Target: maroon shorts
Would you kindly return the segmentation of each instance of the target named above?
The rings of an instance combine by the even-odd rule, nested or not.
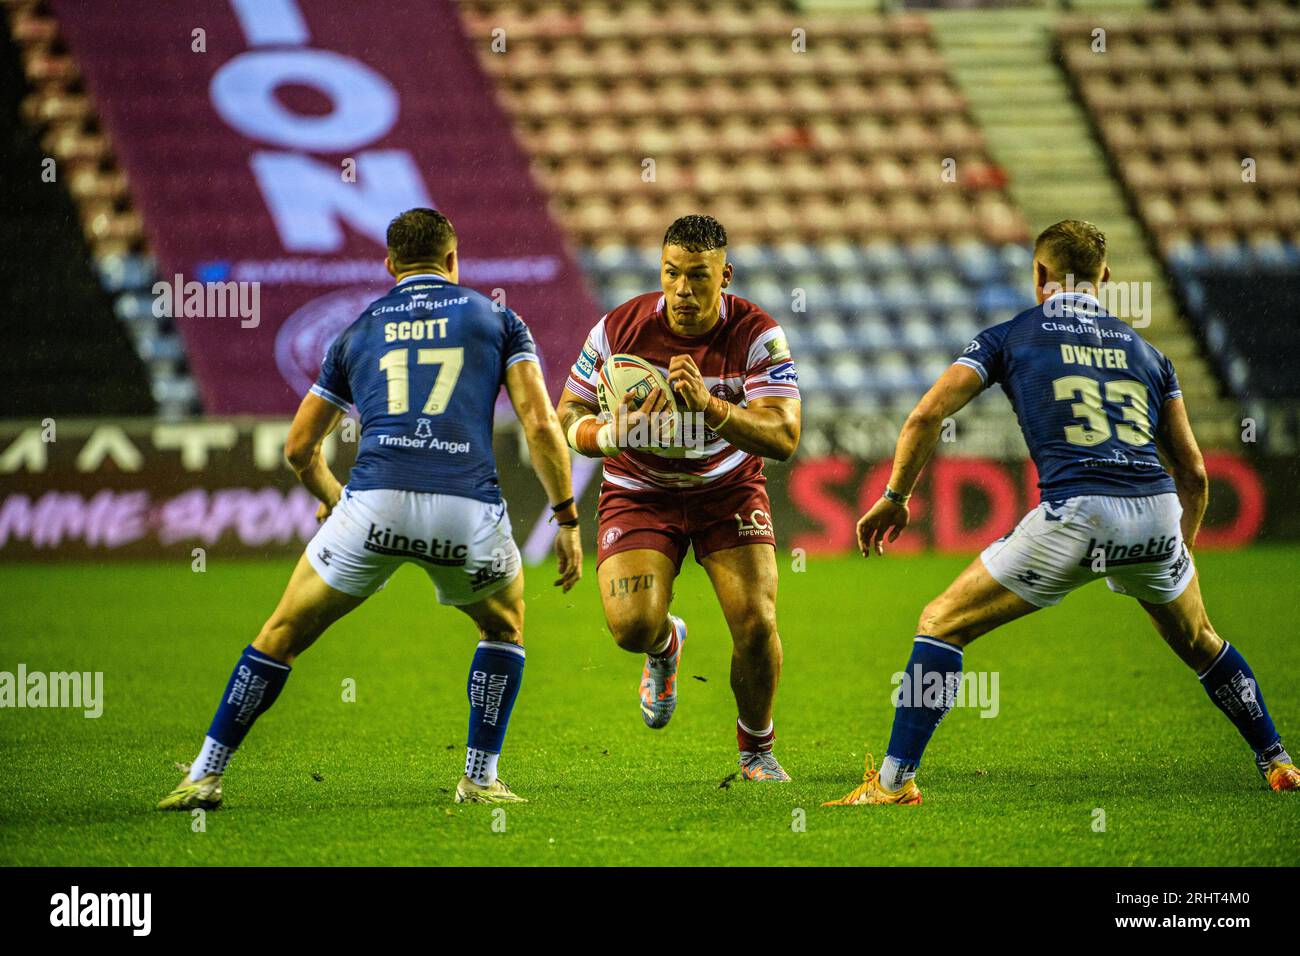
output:
[[[597,565],[613,554],[636,549],[652,549],[668,556],[679,571],[688,548],[693,546],[696,562],[714,552],[749,544],[763,543],[774,547],[776,543],[764,475],[760,474],[735,482],[721,480],[717,483],[690,489],[662,489],[646,490],[626,489],[604,481],[598,504]]]

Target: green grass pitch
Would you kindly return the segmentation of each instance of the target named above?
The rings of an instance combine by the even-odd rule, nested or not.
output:
[[[58,865],[522,865],[863,864],[1294,865],[1300,862],[1300,797],[1266,791],[1241,740],[1147,623],[1138,605],[1094,583],[1054,609],[1031,616],[977,642],[966,654],[966,668],[1000,674],[1000,711],[994,719],[956,708],[935,736],[920,777],[926,803],[914,808],[821,808],[859,781],[865,747],[882,757],[890,728],[890,676],[905,665],[917,613],[966,562],[946,557],[812,560],[797,574],[784,553],[779,610],[786,665],[777,704],[778,754],[796,781],[789,785],[721,784],[736,770],[728,639],[705,575],[691,561],[678,584],[675,607],[690,623],[677,715],[663,732],[645,729],[634,698],[642,661],[617,649],[604,629],[592,571],[568,597],[550,587],[550,568],[528,572],[527,672],[501,765],[504,778],[533,802],[504,811],[450,802],[463,760],[466,673],[476,636],[464,616],[437,606],[424,575],[408,565],[380,595],[325,635],[300,661],[279,703],[258,724],[226,775],[226,806],[195,833],[190,815],[155,813],[152,806],[181,776],[172,763],[192,759],[233,662],[277,600],[292,562],[224,562],[213,556],[203,574],[184,563],[0,567],[0,669],[103,671],[106,709],[98,720],[67,710],[0,710],[0,863]],[[1294,598],[1300,548],[1261,547],[1198,558],[1209,609],[1221,634],[1246,652],[1283,735],[1300,746],[1300,662]],[[347,678],[355,680],[356,702],[342,700]]]

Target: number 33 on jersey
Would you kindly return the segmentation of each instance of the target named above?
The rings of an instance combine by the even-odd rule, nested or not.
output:
[[[1032,457],[1037,466],[1044,501],[1091,494],[1136,497],[1175,491],[1174,483],[1158,461],[1154,439],[1163,403],[1182,394],[1171,362],[1122,321],[1105,313],[1097,299],[1079,292],[1054,295],[1042,305],[979,334],[956,361],[978,372],[986,387],[999,383],[1014,407]]]

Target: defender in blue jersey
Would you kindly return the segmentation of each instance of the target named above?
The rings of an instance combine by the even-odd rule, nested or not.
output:
[[[1239,652],[1217,635],[1206,614],[1189,548],[1194,544],[1208,498],[1207,476],[1171,362],[1122,321],[1107,314],[1089,291],[1110,280],[1104,236],[1090,223],[1068,220],[1049,227],[1036,240],[1033,267],[1038,306],[980,334],[916,406],[900,433],[890,481],[881,500],[859,521],[857,532],[862,555],[879,554],[908,526],[910,492],[938,442],[943,423],[984,389],[999,384],[1013,405],[1038,474],[1042,500],[1011,533],[988,547],[921,615],[885,759],[878,773],[869,764],[862,784],[832,805],[921,803],[915,777],[924,749],[939,722],[953,705],[962,673],[963,648],[982,634],[1036,610],[1059,603],[1072,590],[1103,576],[1112,590],[1136,597],[1173,651],[1198,674],[1204,688],[1253,749],[1258,767],[1272,790],[1300,790],[1300,773],[1283,747],[1251,669]]]
[[[223,772],[256,718],[270,707],[283,687],[294,660],[332,624],[382,587],[399,565],[412,562],[428,573],[441,603],[456,606],[476,623],[480,637],[467,682],[470,713],[465,772],[456,789],[456,802],[504,803],[522,801],[497,777],[497,764],[523,672],[523,578],[492,451],[492,423],[497,394],[504,384],[527,439],[534,468],[561,526],[556,541],[558,585],[567,592],[581,577],[582,557],[566,442],[543,382],[532,337],[518,315],[459,283],[456,235],[448,219],[432,209],[412,209],[395,218],[388,228],[386,267],[397,283],[330,344],[317,381],[299,407],[286,443],[286,457],[305,487],[320,499],[320,528],[299,561],[279,605],[237,663],[201,749],[185,778],[159,805],[160,810],[219,807]],[[357,458],[346,486],[340,485],[321,455],[321,444],[353,404],[358,409],[361,432]]]

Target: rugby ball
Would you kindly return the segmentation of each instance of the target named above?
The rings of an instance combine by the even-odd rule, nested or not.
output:
[[[669,399],[674,410],[673,418],[668,430],[669,435],[676,435],[676,397],[663,374],[655,367],[640,357],[631,354],[619,353],[610,356],[603,364],[598,376],[596,391],[601,410],[612,417],[614,410],[629,392],[633,397],[633,410],[638,409],[655,388],[659,388]],[[671,448],[649,449],[669,457],[678,457]]]

